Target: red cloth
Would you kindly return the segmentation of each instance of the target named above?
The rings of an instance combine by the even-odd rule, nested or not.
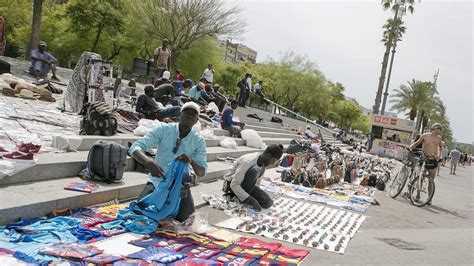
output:
[[[282,244],[278,243],[274,243],[266,242],[253,238],[247,238],[243,237],[238,240],[237,240],[236,244],[238,244],[244,247],[246,247],[258,249],[265,249],[270,251],[274,251],[282,247]]]

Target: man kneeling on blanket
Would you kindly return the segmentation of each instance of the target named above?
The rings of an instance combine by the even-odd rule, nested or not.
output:
[[[266,167],[274,164],[279,160],[283,153],[283,146],[274,144],[267,147],[263,153],[258,152],[245,155],[242,156],[235,161],[232,167],[224,177],[224,182],[223,191],[232,196],[236,196],[242,202],[248,204],[257,210],[269,208],[273,205],[273,201],[269,195],[261,189],[259,188],[258,183],[260,177],[264,174]]]
[[[167,124],[163,123],[153,129],[141,139],[137,141],[130,147],[129,152],[136,160],[149,169],[150,173],[150,177],[143,191],[137,200],[139,201],[147,195],[153,192],[163,178],[170,162],[176,159],[182,162],[190,164],[197,176],[201,177],[205,175],[207,170],[207,165],[206,144],[204,139],[193,127],[197,122],[199,117],[200,107],[195,103],[190,102],[183,104],[179,124],[171,123]],[[181,193],[181,199],[178,213],[176,217],[177,220],[183,222],[195,211],[194,204],[189,185],[190,177],[183,177],[183,187]],[[154,160],[146,155],[144,152],[152,148],[159,148]]]

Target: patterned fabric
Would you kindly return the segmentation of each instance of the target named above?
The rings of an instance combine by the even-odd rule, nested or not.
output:
[[[229,254],[247,258],[256,259],[260,259],[260,258],[268,253],[268,250],[241,246],[236,244],[235,244],[230,247],[223,250],[223,252]]]
[[[86,87],[86,79],[88,72],[87,68],[89,60],[93,59],[102,60],[101,56],[98,54],[88,52],[84,52],[78,62],[75,68],[69,83],[67,90],[65,94],[64,106],[66,110],[77,113],[81,111],[83,106],[85,96],[87,92]],[[102,99],[103,101],[103,96],[96,95],[98,100]],[[99,90],[98,93],[102,94]]]
[[[118,109],[114,110],[114,112],[115,117],[116,116],[118,124],[118,128],[117,129],[118,133],[131,134],[138,127],[138,123],[140,119],[144,117],[142,114],[122,109]]]
[[[256,262],[256,260],[252,258],[239,257],[239,256],[223,253],[221,253],[211,258],[213,260],[223,263],[224,266],[231,265],[248,266],[250,265],[254,262]]]

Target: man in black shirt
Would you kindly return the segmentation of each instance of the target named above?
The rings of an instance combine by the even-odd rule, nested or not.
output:
[[[159,106],[159,104],[155,101],[153,97],[155,92],[154,91],[154,86],[150,84],[145,86],[144,91],[145,89],[145,94],[139,96],[137,100],[136,111],[143,114],[146,119],[150,119],[152,120],[157,119],[161,121],[166,118],[174,118],[180,115],[181,108],[178,106],[169,107],[165,108]]]

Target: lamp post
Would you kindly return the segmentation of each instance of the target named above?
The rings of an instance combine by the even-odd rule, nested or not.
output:
[[[393,40],[392,51],[387,79],[385,91],[383,95],[383,100],[381,110],[381,115],[384,115],[388,96],[388,92],[390,81],[394,58],[396,51],[397,40],[398,38],[397,33],[396,33]],[[399,12],[399,18],[401,22],[403,15],[407,14],[406,13],[406,7],[404,3],[403,5],[399,6],[398,10]]]

